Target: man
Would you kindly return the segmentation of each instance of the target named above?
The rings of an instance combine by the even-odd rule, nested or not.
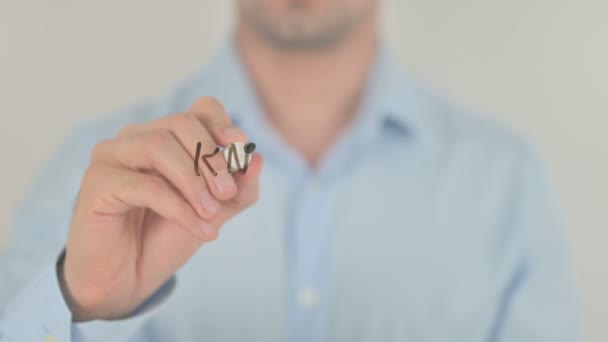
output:
[[[233,39],[208,68],[168,95],[105,121],[77,128],[44,174],[19,212],[15,239],[2,268],[2,304],[9,296],[0,327],[0,334],[9,341],[447,341],[579,341],[576,305],[562,239],[536,154],[518,135],[454,106],[420,89],[401,73],[378,37],[379,0],[240,0],[237,24]],[[230,143],[250,141],[258,145],[246,174],[229,174],[220,153],[209,159],[217,177],[203,166],[199,177],[193,169],[195,146],[201,141],[204,155]]]

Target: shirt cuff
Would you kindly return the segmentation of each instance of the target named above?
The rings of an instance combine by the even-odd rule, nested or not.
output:
[[[75,341],[103,340],[110,341],[126,341],[136,333],[148,319],[154,315],[164,306],[171,295],[174,291],[176,282],[174,275],[166,282],[131,315],[129,317],[117,320],[96,320],[72,324],[72,333]]]
[[[43,273],[26,287],[15,297],[9,303],[5,309],[3,327],[0,332],[7,341],[70,341],[70,334],[72,315],[64,300],[58,281],[55,263],[45,269]]]
[[[73,324],[71,312],[63,296],[59,283],[56,262],[43,271],[43,273],[8,304],[0,322],[0,341],[81,341],[96,340],[121,341],[127,340],[142,326],[145,321],[159,311],[173,292],[176,284],[175,275],[171,278],[136,310],[133,314],[126,318],[118,320],[96,320]],[[63,256],[63,251],[58,259],[59,261]]]

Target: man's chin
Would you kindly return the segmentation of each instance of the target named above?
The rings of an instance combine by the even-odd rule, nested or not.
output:
[[[247,18],[249,28],[272,45],[281,49],[300,50],[316,50],[327,49],[337,45],[348,37],[355,27],[357,23],[355,19],[344,16],[337,16],[329,18],[321,18],[310,15],[305,15],[299,13],[294,15],[280,18],[261,18],[259,17]]]

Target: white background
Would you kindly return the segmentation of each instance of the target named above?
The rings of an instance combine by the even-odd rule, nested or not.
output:
[[[519,0],[499,1],[477,0],[395,0],[386,2],[386,35],[408,70],[455,100],[496,116],[530,135],[542,147],[558,188],[570,231],[587,332],[590,341],[608,341],[608,218],[608,150],[607,88],[605,83],[608,76],[608,2],[600,0]],[[84,119],[100,117],[147,97],[160,94],[193,71],[202,67],[229,30],[232,19],[232,1],[190,0],[152,1],[0,0],[0,233],[0,244],[8,240],[13,210],[32,180],[73,125]]]

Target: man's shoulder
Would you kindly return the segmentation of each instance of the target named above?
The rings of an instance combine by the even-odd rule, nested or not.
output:
[[[495,115],[474,109],[457,102],[435,91],[424,89],[418,89],[417,96],[423,110],[422,115],[426,115],[427,124],[431,127],[429,130],[435,143],[442,151],[452,154],[466,154],[470,156],[477,156],[488,161],[493,161],[497,158],[514,157],[520,158],[537,153],[537,144],[519,129]]]

